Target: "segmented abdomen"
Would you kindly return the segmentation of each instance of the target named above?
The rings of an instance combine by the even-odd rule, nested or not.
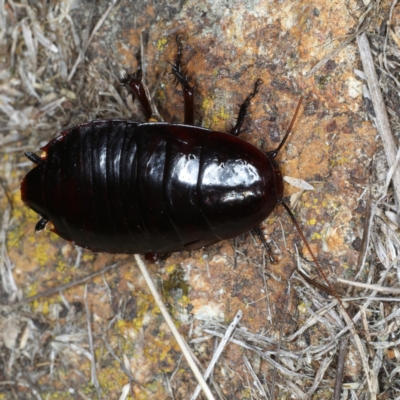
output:
[[[139,124],[135,122],[122,120],[105,120],[82,124],[67,131],[44,148],[47,154],[44,163],[36,168],[42,170],[42,196],[45,213],[44,217],[53,223],[55,232],[64,238],[86,248],[113,253],[164,252],[179,251],[200,240],[194,247],[201,247],[219,240],[214,236],[201,212],[196,194],[202,140],[191,135],[171,133],[167,124]],[[208,238],[204,240],[205,232],[209,233]]]

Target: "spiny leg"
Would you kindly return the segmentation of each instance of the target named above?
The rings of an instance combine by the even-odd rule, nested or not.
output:
[[[273,252],[269,245],[267,241],[265,240],[264,235],[260,226],[258,226],[252,229],[252,233],[256,235],[261,241],[267,251],[269,258],[271,263],[275,264],[276,262]]]
[[[175,77],[182,87],[184,99],[184,124],[190,125],[194,125],[194,94],[195,86],[190,86],[186,72],[182,68],[181,58],[182,56],[182,43],[179,36],[177,36],[176,40],[178,48],[177,55],[175,60],[175,64],[172,65],[172,71]]]
[[[251,100],[258,92],[260,87],[263,83],[262,79],[257,79],[253,92],[248,96],[241,106],[239,112],[237,120],[235,127],[232,128],[230,132],[233,135],[238,136],[241,132],[241,128],[243,124],[244,120],[247,115],[248,109],[250,105]]]
[[[130,74],[126,73],[124,77],[120,81],[135,97],[139,102],[142,108],[144,114],[148,121],[152,116],[152,111],[151,102],[149,94],[147,87],[144,82],[142,69],[141,64],[141,55],[139,51],[136,56],[138,61],[138,66],[137,70],[134,74]]]
[[[45,230],[46,224],[50,221],[45,218],[42,217],[38,222],[35,227],[35,231],[36,233],[42,231],[44,228]]]
[[[275,158],[285,143],[292,129],[299,111],[301,105],[303,100],[303,96],[301,96],[298,103],[294,114],[287,130],[284,137],[281,141],[279,145],[275,150],[265,153]]]
[[[32,162],[37,165],[41,164],[43,160],[41,157],[34,153],[30,152],[24,152],[25,156]]]
[[[298,268],[297,269],[300,275],[309,283],[331,295],[333,295],[338,301],[342,307],[345,312],[347,313],[342,301],[335,290],[333,286],[328,279],[328,278],[324,271],[320,265],[306,238],[302,229],[301,228],[299,223],[291,210],[287,204],[282,200],[279,203],[285,208],[291,220],[300,236],[308,251],[313,261],[317,268],[319,274],[325,281],[327,285],[322,285],[307,276]]]
[[[144,257],[146,261],[153,262],[153,263],[162,260],[164,260],[169,257],[171,253],[160,253],[152,252],[150,253],[145,253]]]

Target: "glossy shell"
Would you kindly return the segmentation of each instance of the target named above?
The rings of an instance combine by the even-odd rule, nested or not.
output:
[[[66,131],[43,148],[44,152],[41,162],[25,176],[21,186],[22,200],[44,218],[52,223],[54,232],[62,237],[79,245],[97,252],[120,253],[165,253],[196,249],[245,233],[258,225],[273,211],[283,194],[283,182],[281,173],[273,157],[245,141],[230,134],[187,125],[160,123],[142,123],[126,120],[99,120],[79,125]]]

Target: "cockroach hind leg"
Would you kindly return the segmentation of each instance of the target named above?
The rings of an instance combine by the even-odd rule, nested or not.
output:
[[[37,165],[38,165],[43,161],[41,157],[36,154],[32,152],[24,152],[25,156],[32,162]]]
[[[135,73],[125,73],[122,79],[120,79],[120,83],[126,87],[128,91],[134,96],[139,103],[146,118],[148,120],[153,116],[152,101],[150,97],[149,91],[145,83],[145,78],[143,73],[142,64],[142,57],[140,49],[136,55],[138,63],[137,69]]]
[[[181,85],[183,93],[184,101],[184,124],[189,125],[194,125],[194,93],[196,86],[191,86],[186,72],[183,69],[181,60],[182,56],[182,46],[181,37],[177,36],[176,40],[178,49],[174,64],[170,63],[172,67],[172,72],[177,82]]]
[[[262,243],[268,254],[269,259],[272,264],[277,264],[278,261],[275,256],[271,248],[266,240],[265,240],[263,232],[260,226],[258,226],[252,229],[252,233],[256,235],[260,240]]]
[[[144,257],[145,259],[146,260],[150,262],[156,262],[161,260],[165,260],[171,254],[169,253],[158,253],[153,252],[149,253],[145,253]]]
[[[262,78],[261,80],[260,78],[256,80],[253,91],[247,97],[240,107],[240,108],[237,119],[236,125],[231,129],[230,134],[237,136],[241,133],[242,133],[241,129],[244,121],[247,116],[249,115],[248,112],[252,98],[258,93],[260,88],[263,83]]]
[[[125,72],[123,76],[119,81],[123,86],[127,86],[131,85],[131,83],[138,85],[139,85],[142,79],[142,72],[143,71],[139,70],[134,73],[131,73]]]
[[[41,231],[45,229],[46,226],[49,221],[47,219],[43,218],[41,218],[38,222],[35,227],[35,231],[36,233]]]
[[[294,114],[287,130],[284,137],[281,141],[279,145],[275,150],[265,153],[273,158],[275,158],[276,157],[280,150],[284,145],[291,132],[292,129],[295,122],[301,105],[303,100],[303,96],[301,96],[298,103]]]
[[[160,259],[160,255],[158,253],[154,253],[152,252],[150,253],[145,253],[144,257],[146,261],[153,262],[155,262],[159,260]]]

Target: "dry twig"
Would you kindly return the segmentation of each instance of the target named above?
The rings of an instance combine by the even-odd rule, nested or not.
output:
[[[370,93],[376,116],[376,125],[382,141],[387,159],[390,167],[394,164],[396,159],[397,147],[392,134],[386,108],[379,84],[368,40],[366,33],[363,33],[357,37],[360,54]],[[393,174],[393,184],[397,200],[397,204],[400,205],[400,170],[398,167]]]
[[[232,322],[229,326],[225,334],[219,344],[204,374],[204,380],[207,380],[211,373],[215,365],[222,353],[229,340],[241,319],[243,315],[243,313],[240,309],[236,314]],[[195,390],[192,396],[191,395],[191,400],[195,400],[200,392],[201,387],[198,385]]]
[[[214,400],[214,397],[197,366],[188,350],[188,346],[176,328],[174,323],[157,290],[149,274],[145,264],[144,264],[139,255],[135,255],[135,259],[142,274],[156,303],[160,310],[167,324],[181,349],[183,354],[200,385],[204,393],[209,400]]]

